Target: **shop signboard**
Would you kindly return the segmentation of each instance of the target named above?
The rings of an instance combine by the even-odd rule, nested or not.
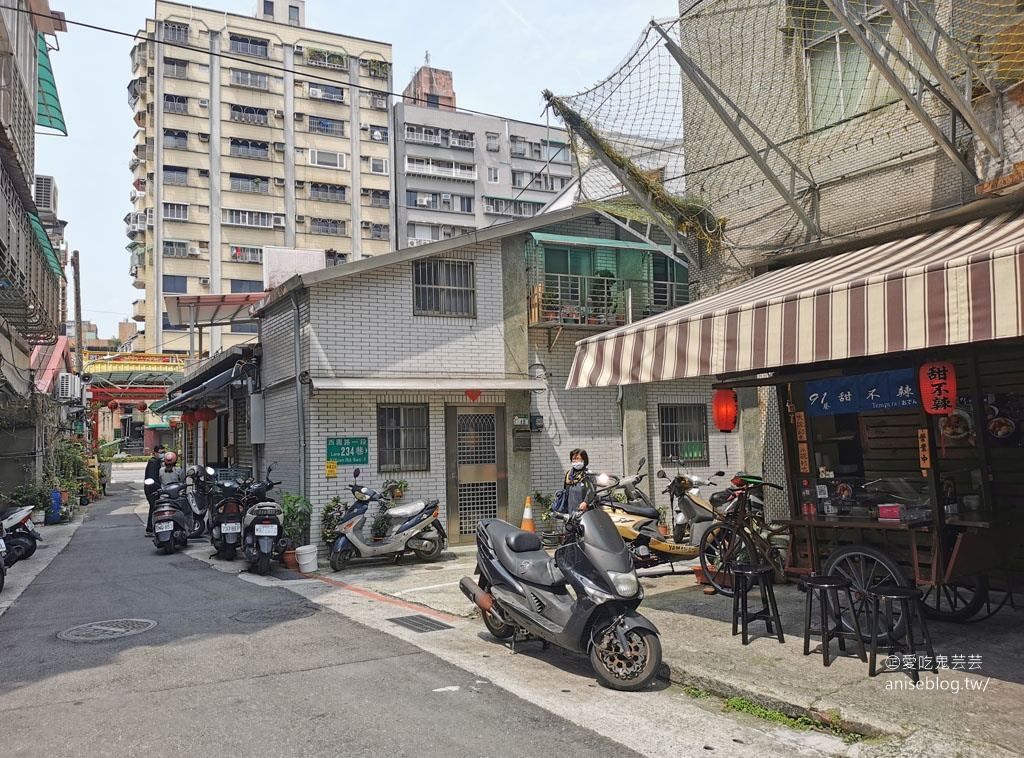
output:
[[[914,408],[919,406],[919,391],[914,371],[910,369],[900,370],[844,377],[839,377],[807,382],[806,387],[808,416],[815,416]]]

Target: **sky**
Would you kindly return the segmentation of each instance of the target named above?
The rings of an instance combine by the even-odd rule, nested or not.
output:
[[[548,123],[543,111],[542,89],[567,96],[590,88],[618,67],[651,19],[676,15],[676,0],[479,0],[469,3],[380,0],[364,3],[306,0],[306,27],[391,43],[394,62],[394,86],[399,94],[429,52],[431,66],[452,71],[458,107],[536,123]],[[38,134],[36,142],[36,173],[54,176],[58,191],[58,215],[69,223],[64,234],[70,249],[80,253],[83,320],[97,324],[99,338],[116,338],[118,322],[130,318],[133,300],[145,298],[145,291],[132,287],[123,217],[132,209],[129,199],[132,177],[128,168],[135,130],[126,87],[131,78],[129,53],[134,41],[129,37],[77,26],[73,22],[134,34],[144,27],[155,6],[150,0],[50,0],[51,9],[65,11],[70,29],[58,35],[59,50],[50,54],[69,137]],[[206,0],[195,5],[242,15],[253,15],[257,0]],[[69,313],[73,317],[73,295],[69,292]]]

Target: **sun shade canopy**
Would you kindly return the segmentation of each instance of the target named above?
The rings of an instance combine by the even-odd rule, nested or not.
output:
[[[50,269],[57,276],[63,279],[66,278],[56,254],[52,247],[50,240],[39,218],[35,215],[31,213],[27,213],[31,225],[34,233],[43,250],[45,256]]]
[[[196,326],[220,325],[238,322],[246,322],[256,320],[249,314],[249,308],[263,298],[265,293],[258,293],[193,295],[166,295],[164,299],[170,325],[190,326],[192,322],[192,314],[194,311]]]
[[[49,50],[43,32],[37,32],[37,47],[38,53],[37,67],[38,87],[37,110],[37,125],[53,129],[67,136],[68,132],[65,123],[56,86],[49,54]]]
[[[1024,210],[924,233],[771,272],[708,298],[578,342],[566,388],[596,387],[745,372],[1022,336],[1024,332]]]

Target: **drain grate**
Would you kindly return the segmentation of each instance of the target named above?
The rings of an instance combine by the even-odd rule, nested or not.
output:
[[[115,619],[111,620],[93,622],[73,627],[60,632],[56,635],[60,639],[75,642],[96,642],[116,639],[141,633],[149,630],[157,626],[157,622],[152,620],[138,619]]]
[[[314,615],[320,609],[316,606],[302,604],[298,605],[282,606],[248,610],[240,612],[232,616],[231,619],[243,623],[271,623],[302,618]]]
[[[423,633],[453,628],[452,626],[439,621],[436,619],[421,615],[414,615],[412,616],[389,618],[388,621],[392,622],[418,633]]]

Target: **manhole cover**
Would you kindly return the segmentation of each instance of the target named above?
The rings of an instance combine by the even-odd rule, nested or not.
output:
[[[423,615],[413,615],[413,616],[390,618],[386,620],[397,624],[418,633],[423,633],[447,629],[452,629],[453,627],[437,620]]]
[[[93,622],[73,627],[58,633],[57,637],[63,640],[77,642],[89,642],[102,641],[129,636],[147,631],[157,626],[157,622],[152,620],[138,619],[115,619],[111,620]]]
[[[243,611],[231,616],[233,620],[244,623],[270,623],[303,618],[315,614],[318,610],[318,606],[302,605],[293,605],[249,610]]]

